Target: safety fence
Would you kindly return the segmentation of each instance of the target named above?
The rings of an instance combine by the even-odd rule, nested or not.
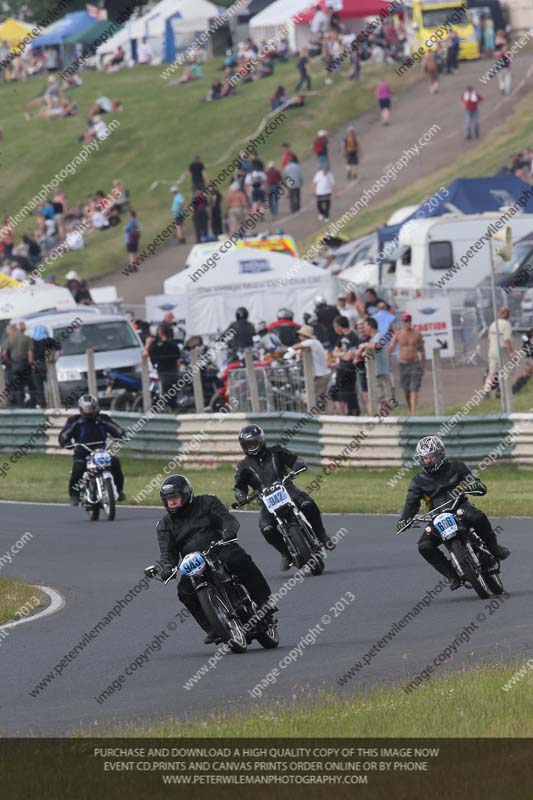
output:
[[[243,425],[253,422],[262,425],[270,443],[280,443],[299,453],[311,465],[317,466],[386,467],[405,465],[413,456],[416,443],[421,436],[437,433],[443,437],[451,458],[461,459],[471,464],[504,462],[525,465],[533,465],[533,414],[471,416],[450,422],[449,417],[362,417],[318,416],[288,412],[276,414],[156,415],[148,419],[140,415],[129,413],[116,414],[114,418],[128,431],[128,439],[119,449],[119,455],[133,458],[170,460],[179,456],[182,465],[208,466],[220,463],[235,463],[242,455],[238,442],[238,432]],[[41,411],[0,411],[0,450],[6,460],[16,454],[15,461],[27,453],[71,454],[58,446],[57,435],[67,417],[67,412],[54,410]]]

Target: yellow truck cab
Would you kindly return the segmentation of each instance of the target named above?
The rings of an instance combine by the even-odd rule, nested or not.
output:
[[[460,38],[460,51],[459,56],[461,60],[470,60],[479,58],[480,54],[479,44],[470,13],[462,0],[408,0],[405,4],[405,23],[410,52],[426,52],[441,42],[445,45],[446,39],[451,29],[455,30]]]

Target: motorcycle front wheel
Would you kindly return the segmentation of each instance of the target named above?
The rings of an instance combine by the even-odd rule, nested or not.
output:
[[[98,503],[87,502],[93,500],[96,496],[96,488],[95,481],[91,480],[84,490],[84,505],[90,520],[93,521],[98,521],[100,512],[100,507]]]
[[[199,589],[197,593],[197,598],[208,621],[210,626],[220,639],[227,644],[234,653],[240,654],[246,652],[247,648],[247,643],[246,636],[242,628],[235,615],[230,612],[216,590],[211,586],[204,586]]]
[[[273,649],[279,646],[279,632],[276,624],[270,624],[268,628],[257,635],[257,640],[262,647],[266,649]]]
[[[102,505],[105,517],[109,521],[114,521],[116,514],[116,508],[115,497],[112,480],[107,477],[103,483],[103,488]]]
[[[489,589],[494,595],[498,595],[502,594],[505,590],[501,579],[499,575],[494,573],[489,575],[484,575],[483,577]]]
[[[492,595],[486,582],[486,578],[476,572],[475,568],[470,556],[463,543],[460,539],[454,539],[450,545],[451,551],[459,563],[463,572],[465,580],[469,583],[481,599],[487,599]]]
[[[292,543],[293,547],[296,552],[296,560],[295,567],[300,568],[312,559],[312,551],[300,527],[297,523],[291,523],[287,529],[288,536]]]

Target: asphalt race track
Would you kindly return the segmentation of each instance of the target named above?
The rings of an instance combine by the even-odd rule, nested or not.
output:
[[[114,722],[157,719],[162,716],[200,715],[216,708],[239,708],[256,702],[248,692],[298,644],[317,623],[322,625],[314,645],[304,646],[296,662],[279,671],[278,682],[263,693],[263,700],[294,696],[317,687],[331,687],[350,693],[385,681],[408,682],[482,613],[484,617],[471,637],[443,667],[529,657],[533,641],[531,622],[533,607],[533,543],[531,519],[497,520],[504,530],[501,540],[514,551],[502,570],[505,587],[511,596],[494,612],[472,592],[464,589],[452,594],[446,587],[385,645],[342,690],[335,682],[436,585],[440,577],[417,555],[417,531],[398,537],[393,534],[393,516],[327,515],[327,527],[331,536],[343,526],[348,532],[328,560],[326,571],[320,578],[309,577],[292,588],[280,603],[280,648],[266,652],[254,642],[246,655],[226,655],[190,691],[182,687],[216,650],[203,644],[203,634],[191,619],[178,620],[175,584],[152,583],[129,601],[119,617],[114,619],[34,698],[29,693],[143,576],[143,568],[159,557],[154,529],[160,510],[119,507],[116,522],[90,523],[79,509],[61,506],[1,503],[0,557],[27,531],[34,536],[0,573],[58,589],[67,605],[54,615],[15,628],[0,640],[0,735],[64,735],[81,727],[87,734],[96,722],[100,729]],[[251,552],[275,591],[293,574],[278,572],[279,556],[260,538],[256,513],[241,513],[241,543]],[[104,703],[95,700],[163,631],[167,632],[159,650],[154,650]],[[334,604],[351,591],[357,599],[335,617]],[[326,613],[329,623],[319,623]]]

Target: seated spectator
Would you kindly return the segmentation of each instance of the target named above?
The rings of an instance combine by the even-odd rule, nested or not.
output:
[[[120,45],[115,52],[111,57],[104,69],[108,72],[113,72],[117,71],[125,65],[125,53],[122,47]]]
[[[182,85],[203,78],[203,73],[201,68],[194,60],[192,63],[186,66],[182,75],[179,79],[172,81],[168,82],[167,86],[171,86]]]
[[[255,72],[253,76],[253,80],[259,80],[273,75],[274,71],[274,62],[271,53],[267,51],[260,57]]]
[[[128,192],[124,187],[122,181],[119,179],[113,179],[113,195],[115,199],[115,208],[121,213],[126,210],[129,205],[129,196]]]
[[[215,79],[212,84],[208,95],[205,102],[210,102],[218,100],[222,98],[223,85],[221,81],[217,79]]]
[[[137,63],[140,65],[148,65],[152,63],[153,57],[152,49],[151,48],[146,37],[143,37],[138,47],[138,52]]]
[[[41,248],[39,244],[31,237],[27,234],[23,234],[22,238],[22,242],[25,248],[27,257],[29,262],[32,266],[38,263],[41,257]]]
[[[288,40],[284,37],[279,44],[275,54],[277,59],[282,63],[287,63],[289,59],[290,53],[290,48]]]
[[[223,65],[220,69],[224,70],[233,68],[237,66],[238,62],[238,56],[232,50],[228,49],[226,52],[226,56],[224,60]]]
[[[110,98],[104,95],[99,95],[89,111],[89,116],[93,117],[96,115],[101,115],[112,112],[113,105]]]
[[[270,103],[270,110],[273,111],[287,103],[289,98],[284,87],[280,85],[272,97]]]
[[[106,124],[98,114],[91,119],[88,127],[82,136],[82,141],[89,142],[96,140],[103,141],[109,136],[109,130]]]

